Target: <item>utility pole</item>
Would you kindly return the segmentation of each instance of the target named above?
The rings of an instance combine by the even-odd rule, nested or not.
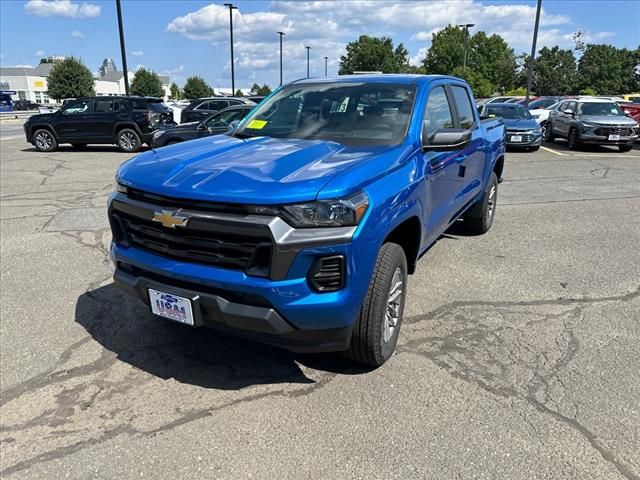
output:
[[[324,57],[325,63],[325,77],[329,76],[328,75],[328,57],[326,56]]]
[[[279,55],[280,53],[280,86],[282,86],[283,82],[283,37],[285,33],[281,31],[277,32],[279,36],[280,50]]]
[[[460,24],[456,26],[463,28],[465,37],[464,39],[464,43],[463,66],[463,76],[465,75],[466,71],[467,56],[468,46],[469,32],[469,28],[470,28],[476,25],[474,24]]]
[[[537,40],[541,7],[542,0],[538,0],[537,3],[536,16],[532,44],[531,54],[528,67],[527,84],[526,95],[524,105],[528,106],[530,94],[535,56]]]
[[[310,66],[309,68],[310,57],[309,53],[311,48],[310,46],[305,46],[307,53],[307,78],[311,77],[310,76]]]
[[[125,89],[125,95],[129,97],[129,91],[128,70],[126,56],[126,52],[124,35],[120,0],[116,0],[117,16],[119,31],[120,42],[122,62],[123,66],[123,70]]]
[[[233,39],[233,10],[238,7],[230,3],[226,3],[223,5],[229,8],[230,22],[230,41],[231,63],[231,81],[232,91],[231,96],[235,95],[235,85],[234,62]]]

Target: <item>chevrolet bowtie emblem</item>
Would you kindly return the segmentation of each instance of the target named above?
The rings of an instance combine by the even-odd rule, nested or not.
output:
[[[153,221],[160,222],[165,227],[174,229],[176,226],[181,227],[186,227],[188,221],[190,217],[186,216],[179,215],[180,210],[176,211],[162,210],[160,212],[154,211]]]

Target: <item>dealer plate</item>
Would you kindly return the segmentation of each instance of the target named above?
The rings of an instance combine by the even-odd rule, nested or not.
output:
[[[616,134],[611,134],[608,136],[608,140],[611,141],[619,141],[620,139],[620,135]]]
[[[149,288],[148,289],[152,313],[178,322],[193,326],[194,324],[192,305],[190,299]]]
[[[522,142],[522,136],[518,135],[514,135],[512,136],[511,137],[511,141],[514,142]]]

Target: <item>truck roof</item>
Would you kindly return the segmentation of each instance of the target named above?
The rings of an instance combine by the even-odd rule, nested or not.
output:
[[[399,74],[357,74],[355,75],[343,75],[335,77],[317,77],[305,78],[293,81],[292,84],[306,84],[329,83],[360,83],[364,82],[369,83],[382,83],[405,84],[415,84],[422,81],[427,82],[438,79],[445,79],[465,81],[456,77],[444,75]]]

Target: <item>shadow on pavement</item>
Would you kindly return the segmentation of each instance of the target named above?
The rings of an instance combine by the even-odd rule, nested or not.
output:
[[[80,154],[84,152],[88,152],[97,153],[101,152],[110,153],[121,153],[124,155],[132,155],[150,150],[150,147],[144,146],[137,152],[125,152],[115,145],[91,145],[84,147],[79,147],[77,148],[70,145],[66,145],[62,144],[53,152],[39,152],[35,147],[31,146],[25,148],[20,151],[25,152],[32,152],[45,154],[50,153],[62,152],[69,153],[76,153]]]
[[[106,349],[115,353],[120,360],[162,379],[173,378],[180,382],[208,388],[227,390],[237,390],[251,385],[287,383],[305,384],[316,382],[304,374],[299,364],[318,370],[342,374],[359,374],[371,371],[351,362],[339,354],[326,354],[302,355],[225,335],[210,329],[202,328],[195,329],[153,316],[142,302],[110,284],[85,293],[78,298],[76,305],[75,320],[99,343]]]

